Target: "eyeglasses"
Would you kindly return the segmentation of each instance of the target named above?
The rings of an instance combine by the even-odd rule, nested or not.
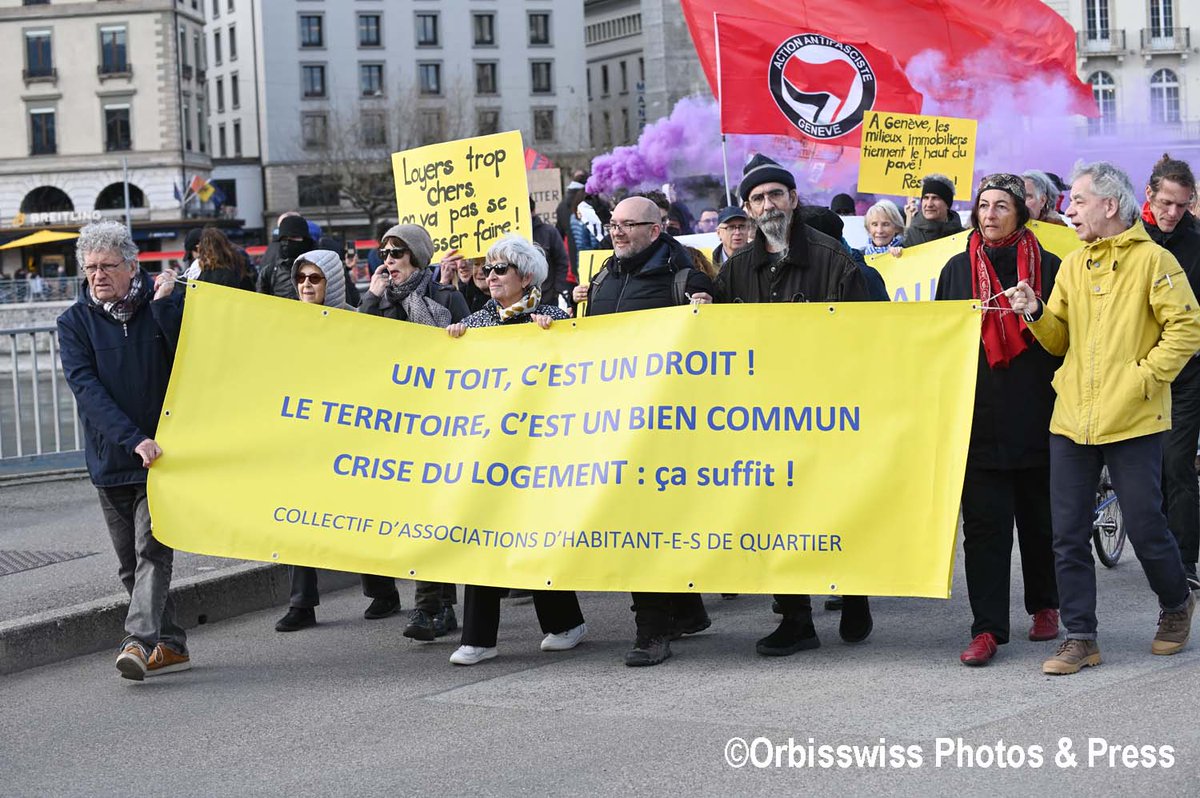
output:
[[[389,257],[398,260],[410,253],[409,249],[401,247],[396,248],[380,248],[379,253],[383,260],[387,260]]]
[[[110,274],[122,268],[126,264],[122,263],[104,263],[100,264],[90,264],[84,266],[84,272],[88,275],[92,275],[101,270],[107,274]]]
[[[505,276],[509,270],[514,265],[507,263],[498,263],[496,264],[487,264],[483,266],[481,270],[485,278],[494,272],[497,276]]]
[[[641,221],[634,222],[613,222],[604,226],[605,231],[611,235],[619,232],[624,233],[631,233],[636,227],[659,224],[659,222]]]
[[[718,226],[718,229],[720,229],[732,232],[747,232],[750,226],[744,223],[740,223],[738,224],[723,224]]]
[[[306,283],[311,283],[315,285],[325,281],[325,276],[320,273],[299,273],[295,279],[298,286]]]
[[[788,196],[788,191],[784,189],[776,189],[752,195],[748,199],[748,203],[753,206],[762,206],[769,199],[772,205],[777,204]]]

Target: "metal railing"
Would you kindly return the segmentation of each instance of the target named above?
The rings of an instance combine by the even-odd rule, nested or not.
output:
[[[52,326],[0,330],[0,351],[0,371],[0,463],[23,457],[35,465],[38,457],[80,451],[82,447],[80,423],[74,396],[65,382],[59,356],[56,328]]]
[[[78,295],[82,281],[82,277],[64,277],[60,278],[42,278],[40,282],[21,278],[0,280],[0,304],[28,303],[32,302],[74,300]]]
[[[1180,53],[1190,51],[1190,27],[1177,28],[1141,29],[1141,48],[1143,52],[1164,53]]]
[[[1126,35],[1124,30],[1111,29],[1100,31],[1081,31],[1077,33],[1077,52],[1080,57],[1103,55],[1120,55],[1126,53]]]

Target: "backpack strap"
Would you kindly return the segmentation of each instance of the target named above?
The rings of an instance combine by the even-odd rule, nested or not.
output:
[[[673,278],[673,290],[674,304],[681,305],[689,304],[690,300],[687,295],[687,286],[688,278],[693,269],[692,267],[684,267],[675,272]]]

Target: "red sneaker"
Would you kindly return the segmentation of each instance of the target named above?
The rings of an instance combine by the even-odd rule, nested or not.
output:
[[[995,635],[991,633],[981,633],[974,638],[971,643],[960,655],[960,661],[964,664],[970,666],[984,666],[993,658],[997,651],[998,646]]]
[[[1057,639],[1060,635],[1059,622],[1059,613],[1057,609],[1046,608],[1038,611],[1033,615],[1033,622],[1028,635],[1031,641],[1045,641]]]

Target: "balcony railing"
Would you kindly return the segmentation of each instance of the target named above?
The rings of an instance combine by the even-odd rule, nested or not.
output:
[[[1156,53],[1182,53],[1190,50],[1190,27],[1177,28],[1141,29],[1141,48],[1143,52]]]
[[[1093,138],[1119,138],[1125,141],[1155,141],[1165,144],[1192,142],[1200,139],[1200,121],[1179,121],[1144,123],[1123,123],[1107,119],[1090,119],[1087,126],[1080,129],[1077,139],[1082,140]]]
[[[1081,31],[1077,33],[1077,53],[1079,57],[1123,55],[1127,53],[1125,30],[1103,30]]]

